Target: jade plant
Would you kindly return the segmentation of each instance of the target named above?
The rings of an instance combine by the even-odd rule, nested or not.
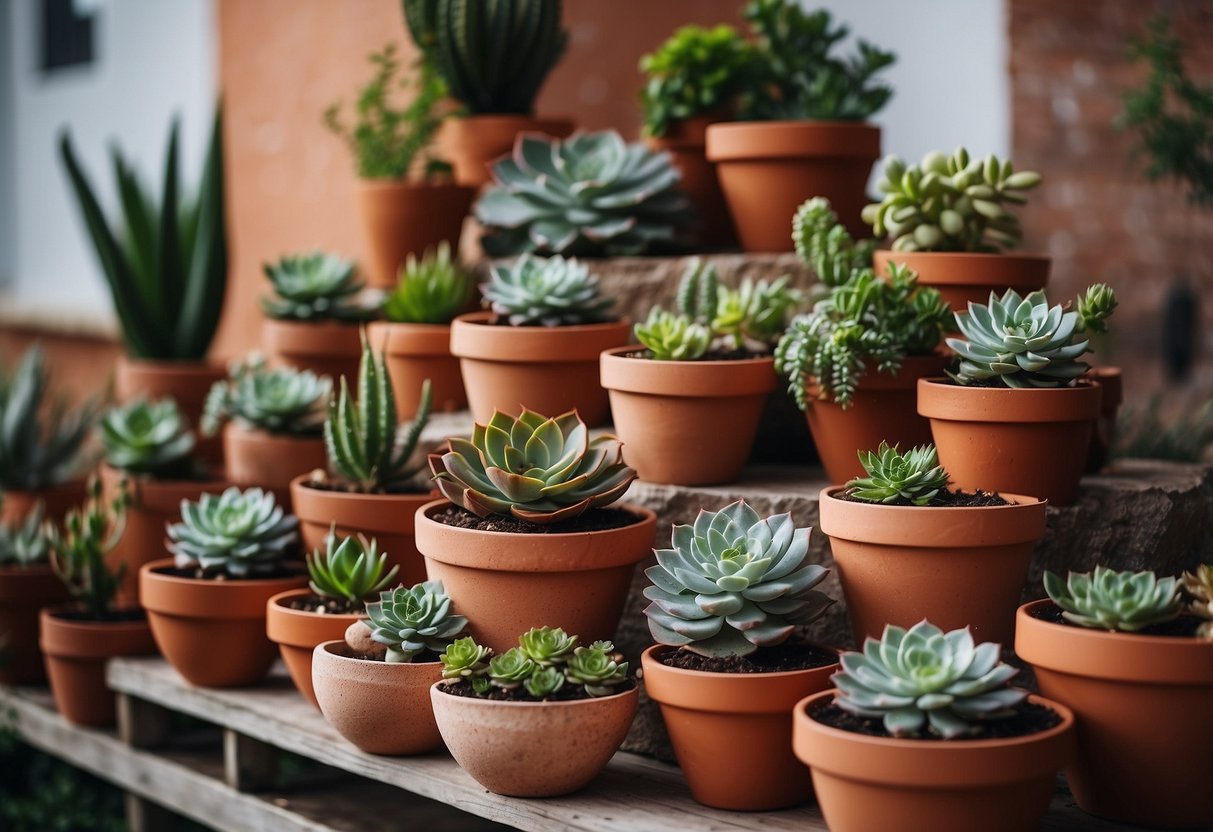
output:
[[[196,464],[191,455],[195,445],[195,437],[175,401],[169,397],[153,401],[137,399],[125,405],[115,406],[105,413],[100,422],[100,428],[105,460],[110,466],[130,473],[146,475],[162,479],[189,479],[198,474]]]
[[[880,640],[866,638],[862,652],[843,652],[839,657],[843,669],[831,677],[838,691],[833,704],[854,716],[880,720],[886,732],[894,737],[917,737],[927,732],[949,740],[982,735],[984,723],[1014,716],[1016,707],[1026,699],[1028,691],[1008,686],[1017,669],[1000,661],[1000,646],[991,642],[975,644],[968,627],[946,632],[924,620],[908,629],[887,624]]]
[[[1044,588],[1067,621],[1080,626],[1111,631],[1134,632],[1175,619],[1181,612],[1182,600],[1180,579],[1173,577],[1158,578],[1153,572],[1118,571],[1097,565],[1092,573],[1069,573],[1065,580],[1049,570],[1044,573]]]
[[[447,324],[467,308],[472,299],[474,283],[470,274],[458,263],[452,260],[449,243],[442,241],[436,251],[427,250],[420,260],[410,251],[400,272],[397,284],[382,302],[382,314],[389,322],[417,324]]]
[[[544,526],[576,518],[592,508],[605,506],[619,499],[636,476],[635,470],[624,464],[620,439],[608,433],[591,439],[587,427],[574,410],[551,419],[524,408],[517,419],[497,410],[486,425],[475,423],[471,440],[451,436],[447,452],[429,454],[429,464],[438,488],[452,503],[482,518],[502,514]]]
[[[451,613],[451,600],[440,581],[426,581],[407,588],[401,586],[380,593],[380,600],[366,603],[366,612],[369,619],[361,621],[370,631],[371,639],[387,647],[385,660],[390,663],[410,663],[425,650],[438,655],[448,648],[467,625],[467,618]]]
[[[0,568],[13,566],[22,567],[45,563],[49,555],[49,544],[43,528],[44,505],[41,501],[37,501],[21,522],[8,523],[0,522]],[[0,509],[3,509],[3,493],[0,491]]]
[[[596,323],[611,319],[608,311],[615,299],[601,296],[598,278],[590,274],[588,267],[574,258],[565,258],[559,255],[543,258],[523,254],[511,263],[494,265],[490,269],[490,279],[480,287],[485,300],[495,315],[513,326],[558,326]]]
[[[816,588],[829,571],[818,565],[805,562],[809,551],[809,528],[796,528],[788,512],[763,518],[744,501],[737,501],[716,512],[701,510],[693,525],[674,525],[671,549],[655,549],[657,563],[645,572],[651,583],[642,594],[651,602],[645,609],[651,634],[657,642],[709,657],[742,656],[785,643],[800,625],[806,625],[821,615],[834,602]]]
[[[94,477],[88,482],[86,499],[81,507],[69,510],[63,519],[61,528],[49,520],[45,525],[45,533],[51,553],[51,565],[73,598],[91,618],[102,619],[111,611],[125,573],[125,562],[112,569],[106,562],[106,556],[117,546],[125,527],[125,512],[130,500],[129,494],[124,487],[110,500],[103,499],[100,481]]]
[[[892,447],[882,441],[876,451],[858,450],[859,461],[865,472],[865,476],[855,478],[846,483],[846,495],[852,500],[893,505],[927,506],[946,488],[949,482],[949,474],[939,463],[936,448],[931,444],[915,447],[903,454],[899,453],[896,446]]]
[[[647,254],[658,248],[675,246],[690,221],[689,203],[678,187],[679,175],[668,154],[650,150],[642,144],[625,142],[617,131],[580,132],[564,140],[533,134],[519,135],[513,153],[492,165],[494,182],[476,202],[474,213],[487,230],[481,241],[489,257],[511,256],[529,252],[546,255],[616,256]]]
[[[359,302],[358,297],[364,285],[357,277],[354,262],[337,255],[317,251],[304,254],[284,256],[276,262],[264,264],[263,269],[273,289],[273,295],[261,298],[262,311],[270,318],[282,320],[305,321],[335,320],[342,321],[360,321],[373,317],[375,309]]]
[[[229,378],[213,383],[206,400],[201,425],[203,435],[214,435],[225,420],[232,419],[246,427],[271,433],[293,436],[312,436],[321,434],[332,384],[327,376],[319,377],[310,371],[286,367],[270,369],[260,355],[255,354],[246,359],[233,362],[229,368]]]
[[[177,568],[194,569],[203,578],[253,578],[276,574],[281,571],[283,562],[297,547],[299,539],[297,519],[277,504],[272,492],[253,487],[244,491],[233,485],[219,494],[202,494],[197,501],[183,500],[181,504],[181,520],[168,526],[169,549],[175,557]]]
[[[1186,612],[1203,620],[1197,631],[1197,636],[1205,638],[1213,638],[1213,564],[1201,564],[1192,571],[1184,574],[1182,578],[1182,588],[1188,599]]]
[[[379,553],[375,539],[368,541],[361,534],[338,538],[333,526],[325,539],[325,549],[312,552],[306,558],[309,577],[309,586],[316,595],[334,605],[350,611],[359,609],[366,598],[382,591],[389,586],[399,571],[398,565],[388,569],[386,553]]]

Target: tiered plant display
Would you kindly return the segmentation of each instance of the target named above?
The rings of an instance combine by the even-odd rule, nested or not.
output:
[[[807,562],[810,529],[796,528],[789,513],[762,518],[742,500],[715,512],[701,511],[693,525],[674,525],[671,548],[655,550],[658,563],[645,571],[652,584],[644,590],[649,627],[657,644],[643,652],[642,665],[647,694],[658,702],[675,751],[694,798],[705,805],[734,810],[770,810],[796,805],[812,797],[808,773],[793,757],[789,714],[798,700],[829,687],[829,675],[838,668],[836,651],[803,643],[793,637],[798,627],[812,622],[833,602],[814,587],[826,577],[827,569]]]
[[[438,728],[454,759],[479,783],[493,793],[521,797],[546,797],[566,794],[584,788],[605,766],[625,739],[637,708],[638,688],[628,673],[629,665],[608,639],[579,647],[578,638],[559,628],[531,628],[517,638],[517,646],[496,654],[493,649],[477,645],[471,637],[459,640],[442,655],[443,679],[429,689]]]
[[[837,688],[809,696],[795,706],[794,746],[797,757],[811,767],[814,791],[826,823],[833,832],[865,832],[878,829],[895,829],[910,832],[968,832],[975,829],[1026,830],[1037,829],[1054,793],[1056,776],[1073,759],[1075,716],[1064,706],[1008,685],[1018,670],[1000,661],[1000,645],[990,642],[978,644],[966,628],[946,632],[924,620],[909,628],[887,626],[880,639],[867,638],[862,652],[844,652],[840,657],[842,670],[831,678]]]
[[[67,601],[69,597],[66,589],[53,572],[49,562],[49,545],[43,530],[43,504],[37,501],[19,523],[0,520],[0,684],[32,684],[44,681],[45,673],[43,659],[38,645],[39,609]],[[0,510],[4,507],[6,496],[0,492]]]

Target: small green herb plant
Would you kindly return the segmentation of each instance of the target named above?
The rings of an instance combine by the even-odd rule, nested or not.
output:
[[[335,320],[340,321],[364,321],[374,316],[375,309],[359,301],[358,297],[365,284],[357,278],[355,262],[336,255],[317,251],[304,254],[284,256],[274,263],[266,263],[263,268],[275,294],[261,299],[262,310],[270,318],[282,320],[307,321]]]
[[[308,370],[299,370],[289,367],[269,368],[260,354],[254,354],[245,359],[233,362],[229,368],[229,378],[213,383],[206,400],[201,425],[203,435],[213,436],[227,419],[234,419],[243,426],[274,434],[305,437],[321,434],[332,387],[331,381],[327,376],[319,377]]]
[[[124,531],[126,511],[130,501],[129,493],[123,487],[111,501],[103,500],[100,481],[94,476],[87,485],[87,496],[83,506],[68,511],[60,527],[49,521],[45,524],[45,534],[50,546],[52,567],[75,600],[92,619],[103,620],[111,614],[118,591],[121,587],[126,568],[125,562],[113,569],[106,563],[106,555],[116,547]]]
[[[381,592],[379,600],[366,603],[367,620],[361,622],[371,630],[371,639],[387,647],[385,661],[391,663],[410,663],[426,650],[437,655],[448,649],[467,625],[467,618],[452,613],[452,602],[440,581],[426,581],[407,588],[403,586]]]
[[[1111,631],[1134,632],[1175,619],[1182,610],[1181,580],[1174,577],[1159,578],[1152,572],[1118,571],[1097,565],[1092,573],[1070,573],[1065,580],[1049,570],[1044,573],[1044,588],[1052,600],[1060,609],[1065,620],[1080,626]]]
[[[382,311],[384,318],[390,322],[417,324],[448,324],[470,305],[475,284],[469,272],[452,259],[449,243],[442,241],[436,251],[427,250],[419,261],[413,253],[409,253],[400,273],[397,285],[383,300]]]

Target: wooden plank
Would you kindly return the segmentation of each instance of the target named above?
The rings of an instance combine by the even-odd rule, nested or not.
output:
[[[126,819],[130,832],[172,832],[179,827],[179,816],[164,807],[129,792],[125,796],[125,811]]]
[[[171,720],[172,711],[141,698],[118,693],[116,697],[117,725],[118,735],[121,740],[133,748],[150,749],[162,746],[170,739],[172,732]]]
[[[242,792],[256,792],[265,791],[272,787],[276,778],[280,751],[275,747],[225,727],[223,733],[224,778],[228,786]]]

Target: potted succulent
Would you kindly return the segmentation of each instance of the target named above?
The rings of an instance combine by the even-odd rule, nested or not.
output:
[[[917,414],[916,386],[920,378],[941,374],[948,362],[940,347],[952,315],[937,290],[920,286],[912,270],[895,264],[886,280],[877,279],[871,270],[870,246],[855,243],[825,200],[816,197],[802,204],[793,223],[796,248],[803,261],[817,272],[824,288],[812,310],[792,320],[776,349],[775,368],[788,379],[788,389],[805,415],[829,482],[842,483],[862,473],[856,454],[886,441],[905,448],[930,441],[930,424]]]
[[[49,545],[43,529],[43,505],[37,501],[19,523],[0,520],[0,684],[30,684],[42,682],[45,677],[43,659],[38,646],[38,625],[40,609],[67,601],[69,596],[65,587],[52,570],[49,560]],[[0,491],[0,509],[7,497]]]
[[[1077,757],[1066,773],[1072,791],[1081,809],[1109,820],[1141,825],[1207,829],[1213,822],[1213,805],[1206,790],[1193,785],[1213,782],[1213,691],[1213,632],[1207,623],[1213,591],[1213,569],[1206,565],[1183,582],[1193,593],[1189,611],[1184,611],[1183,586],[1175,577],[1158,578],[1151,572],[1119,572],[1097,566],[1093,573],[1070,573],[1067,580],[1047,571],[1043,579],[1049,598],[1023,605],[1018,612],[1015,652],[1033,666],[1041,693],[1073,709],[1077,723]]]
[[[1000,661],[1000,645],[990,642],[976,644],[966,628],[945,632],[924,620],[909,628],[887,626],[880,639],[867,638],[862,652],[843,652],[839,658],[843,669],[832,677],[837,688],[807,697],[795,706],[794,744],[796,756],[811,768],[813,787],[826,824],[835,832],[861,832],[892,828],[904,832],[968,832],[975,829],[1030,830],[1037,829],[1053,796],[1057,773],[1073,759],[1076,716],[1065,706],[1008,685],[1018,670]]]
[[[789,513],[762,518],[748,504],[739,500],[716,512],[701,510],[693,525],[674,525],[671,548],[655,550],[658,563],[645,571],[652,584],[644,589],[649,628],[656,643],[641,654],[646,693],[659,704],[677,756],[694,798],[705,805],[734,810],[771,810],[795,805],[811,798],[808,772],[792,755],[790,711],[798,700],[829,687],[829,675],[838,667],[836,651],[811,645],[794,637],[797,628],[816,619],[833,601],[814,587],[826,577],[827,569],[807,562],[810,529],[796,527]]]
[[[424,461],[413,462],[422,431],[429,420],[432,397],[428,380],[422,384],[419,410],[406,428],[398,424],[393,386],[383,355],[375,355],[364,336],[356,400],[343,377],[339,393],[330,396],[329,413],[323,429],[330,474],[321,469],[295,477],[290,484],[292,504],[300,523],[305,550],[321,549],[330,533],[345,537],[361,533],[374,537],[406,583],[417,582],[426,576],[413,539],[415,510],[435,497],[428,485],[418,485],[413,479],[424,467]]]
[[[1041,176],[1033,171],[1015,171],[1010,160],[1001,161],[996,157],[972,158],[962,146],[949,156],[935,150],[925,155],[919,165],[908,165],[897,156],[887,157],[878,187],[882,201],[864,206],[863,217],[878,238],[889,238],[891,249],[875,251],[874,261],[877,274],[888,275],[891,265],[899,263],[919,273],[921,285],[937,288],[954,311],[963,311],[969,302],[982,303],[991,291],[1002,292],[1010,287],[1023,295],[1044,288],[1049,276],[1050,258],[1009,252],[1022,238],[1019,220],[1009,207],[1026,203],[1024,192],[1040,184]]]
[[[1119,410],[1124,398],[1124,388],[1121,368],[1114,366],[1092,366],[1086,377],[1099,386],[1101,395],[1100,414],[1093,429],[1089,454],[1085,469],[1086,473],[1096,473],[1103,469],[1111,454],[1112,448],[1116,441]]]
[[[743,13],[757,37],[765,84],[735,122],[709,125],[706,136],[706,157],[716,165],[721,187],[743,248],[748,251],[790,251],[786,220],[806,197],[821,196],[830,200],[850,232],[859,237],[863,228],[860,216],[871,166],[880,155],[880,129],[867,121],[887,103],[893,91],[875,76],[895,61],[894,55],[859,39],[856,55],[845,58],[830,54],[849,31],[846,26],[833,27],[830,13],[823,9],[808,13],[792,0],[750,0]]]
[[[466,618],[452,613],[451,602],[440,582],[432,581],[382,592],[378,601],[366,603],[366,616],[349,625],[342,639],[323,642],[315,647],[312,660],[312,680],[322,714],[344,738],[366,753],[393,755],[422,754],[439,748],[442,744],[430,700],[429,688],[443,677],[440,658],[444,651],[457,656],[462,650],[451,645],[466,626]]]
[[[208,396],[201,426],[204,435],[213,435],[222,427],[227,481],[243,487],[257,485],[274,491],[279,502],[289,505],[289,486],[293,477],[326,467],[327,457],[322,434],[332,384],[328,377],[318,377],[310,370],[301,371],[288,367],[269,369],[258,354],[234,363],[229,367],[229,378],[215,383]]]
[[[532,628],[517,638],[517,646],[498,654],[468,637],[459,640],[442,655],[443,679],[430,687],[434,716],[443,740],[459,766],[490,792],[517,797],[546,797],[567,794],[583,788],[603,769],[625,739],[637,708],[638,690],[627,663],[609,640],[596,641],[587,647],[578,645],[579,638],[557,627]]]
[[[452,162],[457,183],[478,188],[489,181],[489,165],[510,151],[518,134],[531,131],[558,137],[568,136],[574,126],[566,119],[536,118],[533,103],[548,74],[563,56],[568,33],[561,27],[561,0],[518,0],[502,7],[484,3],[453,4],[442,0],[405,0],[403,5],[406,24],[415,43],[424,52],[462,111],[444,121],[438,140]]]
[[[925,618],[948,630],[968,626],[975,638],[1003,643],[1012,639],[1015,616],[1035,545],[1045,534],[1046,502],[1029,496],[948,490],[949,474],[939,463],[934,446],[918,446],[902,454],[883,442],[876,451],[861,451],[858,456],[865,474],[841,486],[822,489],[819,506],[821,531],[828,536],[857,644],[882,633],[886,624],[908,627]]]
[[[451,324],[451,354],[458,356],[473,419],[485,423],[496,410],[516,416],[524,408],[548,413],[576,409],[589,426],[597,426],[608,422],[608,398],[594,371],[601,351],[628,343],[629,320],[613,318],[608,311],[615,299],[600,295],[599,282],[583,262],[557,255],[545,259],[524,254],[512,262],[491,265],[490,280],[480,287],[490,311],[461,315]]]
[[[422,252],[445,240],[457,251],[463,223],[474,195],[474,189],[449,182],[449,165],[427,153],[443,118],[436,111],[444,93],[444,85],[424,58],[417,64],[415,82],[397,81],[401,63],[392,44],[370,56],[375,76],[361,89],[356,106],[356,121],[352,127],[339,118],[339,105],[332,105],[324,114],[325,124],[351,148],[359,178],[358,201],[370,251],[369,284],[389,289],[409,252]],[[393,102],[399,90],[412,86],[416,92],[410,104],[400,109]]]
[[[384,354],[389,375],[395,380],[393,386],[398,416],[406,419],[415,416],[420,402],[418,394],[424,381],[430,379],[435,409],[442,412],[453,412],[466,408],[467,402],[459,359],[451,354],[451,322],[472,304],[475,284],[469,272],[451,258],[450,247],[444,242],[434,251],[428,249],[420,260],[409,253],[396,285],[384,298],[381,309],[383,320],[371,323],[367,330],[370,343]]]
[[[272,362],[311,371],[319,376],[354,377],[360,354],[359,324],[375,317],[375,309],[358,298],[365,284],[357,278],[353,262],[337,255],[317,252],[282,257],[277,262],[264,264],[263,269],[272,286],[274,294],[260,299],[264,317],[261,336],[262,348]]]
[[[242,491],[233,485],[219,494],[205,493],[197,501],[182,500],[180,521],[168,525],[168,547],[174,558],[147,562],[140,571],[140,594],[156,643],[166,660],[190,683],[202,687],[236,687],[256,683],[266,674],[279,653],[266,634],[266,601],[279,593],[307,585],[307,575],[287,559],[298,556],[298,521],[277,505],[272,493],[255,487]]]
[[[782,332],[801,295],[788,285],[787,276],[773,282],[745,280],[738,288],[721,287],[714,266],[695,260],[690,261],[679,285],[675,313],[654,306],[647,320],[633,329],[640,346],[624,346],[602,352],[600,359],[601,384],[608,392],[616,430],[629,448],[628,456],[642,480],[687,485],[715,484],[735,481],[751,451],[768,394],[777,386],[770,346]]]
[[[970,302],[967,313],[957,313],[955,319],[963,338],[947,337],[946,344],[959,355],[958,369],[939,379],[918,380],[918,414],[928,417],[940,459],[959,489],[1030,494],[1058,506],[1072,503],[1087,461],[1092,430],[1101,409],[1101,388],[1081,378],[1089,367],[1078,358],[1089,350],[1090,333],[1107,331],[1106,320],[1116,308],[1116,296],[1107,284],[1095,284],[1076,300],[1076,309],[1069,311],[1050,303],[1042,290],[1023,297],[1010,288],[1000,298],[992,292],[985,306]]]
[[[68,605],[44,607],[40,614],[40,644],[57,709],[71,723],[89,726],[111,725],[115,721],[116,707],[105,678],[106,661],[112,657],[153,654],[155,647],[144,611],[138,607],[116,604],[125,565],[112,569],[106,562],[106,556],[123,533],[125,504],[128,498],[123,491],[111,503],[102,499],[100,482],[94,478],[89,481],[87,498],[80,508],[69,510],[62,522],[62,529],[48,520],[46,528],[54,571],[75,601]]]
[[[623,461],[620,440],[609,434],[591,439],[586,424],[572,411],[551,419],[525,409],[517,419],[498,411],[486,424],[476,423],[471,440],[450,437],[448,451],[430,454],[429,465],[444,499],[431,502],[416,510],[416,541],[431,580],[440,580],[465,609],[476,611],[468,634],[494,650],[508,650],[519,631],[538,618],[593,639],[613,638],[636,564],[647,556],[657,521],[652,511],[632,504],[614,506],[636,475]]]

